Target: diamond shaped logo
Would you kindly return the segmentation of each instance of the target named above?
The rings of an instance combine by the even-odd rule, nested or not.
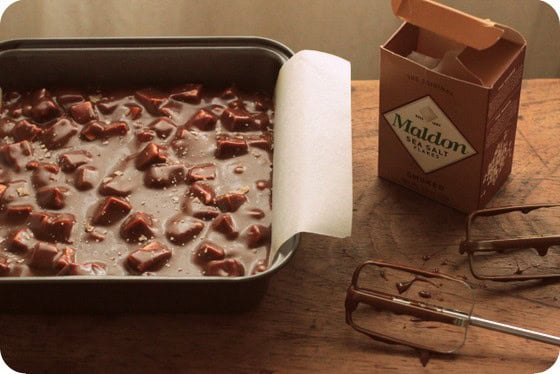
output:
[[[396,135],[410,154],[426,174],[471,156],[477,153],[430,96],[426,96],[422,98],[388,112],[384,113],[384,117]]]

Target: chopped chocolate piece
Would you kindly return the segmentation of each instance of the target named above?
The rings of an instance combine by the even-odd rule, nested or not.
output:
[[[206,221],[210,221],[218,216],[220,212],[216,207],[204,205],[199,199],[190,199],[190,192],[183,201],[181,209],[184,213],[189,214],[196,218]]]
[[[179,215],[170,219],[166,224],[166,236],[169,241],[177,245],[183,245],[189,242],[195,237],[203,230],[205,225],[203,221],[195,218],[186,216]]]
[[[7,136],[11,136],[13,130],[15,126],[15,122],[9,119],[3,118],[4,119],[0,119],[0,137],[3,138]]]
[[[60,148],[64,146],[69,142],[72,137],[78,133],[78,127],[66,119],[59,119],[55,124],[50,127],[44,132],[42,136],[42,140],[47,149],[51,150]]]
[[[215,203],[218,208],[223,212],[234,212],[238,210],[240,206],[244,204],[247,200],[247,198],[244,194],[236,193],[228,193],[215,198]]]
[[[75,170],[80,166],[88,163],[92,161],[92,155],[86,151],[81,150],[77,151],[73,151],[64,153],[59,156],[58,163],[61,167],[64,172],[71,172]]]
[[[216,178],[216,165],[209,163],[205,164],[202,164],[194,166],[189,169],[187,176],[187,182],[190,183],[203,180],[212,180]]]
[[[58,165],[50,163],[46,163],[34,161],[31,161],[26,164],[26,169],[29,170],[35,170],[41,168],[42,168],[54,174],[55,174],[59,173],[60,169]]]
[[[216,231],[221,233],[226,236],[229,240],[233,240],[238,237],[239,233],[236,228],[234,221],[231,215],[227,214],[222,214],[215,219],[212,224],[212,228]]]
[[[264,113],[260,113],[258,114],[252,115],[252,119],[255,125],[253,126],[256,128],[263,131],[270,127],[270,121],[268,115]]]
[[[149,143],[136,157],[135,163],[138,170],[144,170],[149,166],[154,164],[163,163],[167,162],[167,156],[165,152],[165,148],[154,143]]]
[[[33,247],[30,252],[30,257],[27,264],[31,267],[39,269],[51,269],[55,268],[55,259],[59,254],[58,248],[54,245],[49,243],[43,242],[37,242]]]
[[[216,244],[210,241],[204,241],[197,247],[193,255],[193,262],[202,265],[212,261],[225,259],[225,250]]]
[[[230,158],[242,155],[248,153],[248,146],[244,138],[238,137],[231,137],[223,135],[219,135],[217,138],[217,146],[215,156],[220,159]]]
[[[150,130],[144,130],[136,133],[136,139],[140,142],[148,142],[154,139],[155,137],[155,132]]]
[[[29,217],[29,227],[30,229],[38,240],[53,242],[64,242],[68,243],[71,242],[71,237],[72,229],[76,221],[74,215],[67,213],[62,213],[58,214],[43,212],[32,212]]]
[[[272,149],[272,138],[270,134],[269,133],[265,133],[257,136],[248,136],[246,140],[247,140],[248,145],[254,147],[266,150],[267,151],[271,151]]]
[[[127,174],[131,172],[127,168],[124,172],[119,170],[115,171],[111,177],[107,177],[103,179],[103,183],[99,186],[99,194],[106,196],[111,195],[124,197],[129,195],[135,188],[137,184]]]
[[[6,208],[5,212],[5,216],[7,223],[12,224],[19,224],[25,222],[33,210],[33,206],[26,204],[21,205],[10,205]]]
[[[160,108],[167,100],[167,95],[160,91],[155,89],[147,88],[149,89],[145,89],[137,91],[134,96],[146,109],[150,113],[155,116],[160,115]]]
[[[75,255],[75,251],[73,248],[69,247],[65,247],[60,250],[61,254],[56,260],[54,265],[56,269],[61,269],[68,265],[72,263],[75,263],[76,260]]]
[[[49,185],[49,184],[58,182],[58,178],[57,176],[60,169],[57,165],[53,164],[42,163],[38,163],[36,167],[34,167],[31,176],[31,181],[34,187],[37,188],[43,187]],[[31,163],[28,163],[27,167],[28,170]]]
[[[10,266],[7,259],[4,257],[0,256],[0,276],[8,276],[10,272]]]
[[[227,88],[221,93],[220,97],[224,99],[237,99],[239,95],[238,89],[234,86],[230,86],[232,87]]]
[[[147,169],[144,175],[144,182],[146,186],[153,188],[160,188],[167,187],[178,184],[184,181],[185,177],[185,166],[182,164],[177,164],[173,165],[153,165]]]
[[[116,109],[118,105],[118,103],[114,101],[106,99],[104,99],[95,104],[97,108],[102,114],[109,115],[113,113]]]
[[[62,90],[57,90],[56,95],[56,100],[58,104],[65,107],[71,104],[77,103],[85,100],[85,99],[82,93],[78,91],[74,90],[71,90],[66,89]]]
[[[39,137],[43,131],[41,128],[33,124],[26,120],[20,120],[14,127],[11,134],[15,141],[21,141],[25,140],[29,141],[33,141]]]
[[[233,132],[237,132],[252,131],[261,130],[260,126],[253,118],[249,113],[241,109],[237,109],[227,108],[223,112],[220,118],[221,122],[226,129]]]
[[[233,100],[235,101],[230,101],[228,104],[228,108],[241,110],[242,111],[246,111],[246,108],[242,100]]]
[[[131,118],[132,120],[136,120],[140,117],[142,113],[142,109],[140,106],[134,105],[129,105],[128,107],[128,111],[127,116]]]
[[[248,210],[247,211],[247,215],[256,219],[261,219],[265,217],[265,212],[262,210],[257,208],[253,208]]]
[[[48,209],[59,210],[65,207],[65,199],[69,192],[68,188],[62,187],[52,187],[46,186],[38,189],[36,193],[36,197],[38,205],[43,208]]]
[[[131,253],[127,257],[127,265],[132,269],[140,273],[147,271],[155,271],[162,267],[172,256],[172,251],[158,242],[154,241],[139,249]]]
[[[120,121],[114,121],[116,122],[112,122],[104,128],[103,135],[105,137],[122,136],[126,135],[129,129],[129,128],[126,122]]]
[[[211,276],[244,276],[245,272],[243,265],[238,261],[234,259],[226,259],[224,260],[212,261],[208,263],[205,269],[204,275]]]
[[[191,133],[184,128],[180,128],[176,133],[174,140],[171,142],[171,146],[174,150],[176,155],[179,157],[187,157],[191,142],[196,142],[196,140]]]
[[[160,112],[165,116],[171,118],[180,117],[181,112],[183,108],[183,105],[175,101],[167,101],[165,104],[160,107]]]
[[[7,236],[6,243],[6,247],[9,251],[14,252],[27,252],[30,248],[32,244],[33,240],[33,236],[30,230],[26,228],[21,228],[14,231]]]
[[[92,121],[83,127],[82,131],[80,133],[80,137],[85,140],[92,141],[104,137],[104,128],[103,124],[99,121]]]
[[[186,84],[174,90],[171,95],[171,98],[175,100],[193,104],[198,104],[201,100],[202,84]]]
[[[248,227],[244,234],[247,240],[247,244],[249,248],[256,248],[265,245],[270,242],[270,228],[262,225],[255,224]]]
[[[51,99],[49,94],[39,94],[34,98],[30,112],[30,115],[35,122],[42,123],[47,122],[52,120],[56,118],[62,114],[62,112],[56,103]]]
[[[90,262],[88,263],[80,264],[72,263],[67,265],[61,269],[58,275],[70,275],[93,276],[102,276],[107,274],[106,265],[101,263]]]
[[[190,128],[195,127],[202,131],[209,131],[214,130],[218,119],[216,115],[209,111],[205,109],[201,109],[193,115],[185,125],[186,129],[192,129]]]
[[[97,118],[95,111],[91,102],[89,101],[85,101],[77,104],[72,105],[69,110],[69,112],[72,117],[77,123],[84,124]]]
[[[189,191],[191,195],[198,198],[202,202],[207,205],[210,205],[214,203],[215,196],[215,192],[213,188],[207,184],[200,182],[196,182],[190,186]]]
[[[167,118],[163,117],[155,120],[149,126],[150,129],[154,130],[158,137],[164,139],[169,138],[173,133],[176,129],[176,125],[170,120]]]
[[[135,242],[148,240],[155,236],[156,231],[153,225],[153,221],[151,216],[145,213],[141,212],[136,212],[128,217],[122,224],[120,229],[120,233],[121,237],[127,241],[131,241]]]
[[[28,187],[27,182],[23,180],[17,180],[10,182],[4,186],[5,188],[3,190],[0,201],[0,205],[4,205],[8,203],[16,201],[27,196],[30,196],[32,192]]]
[[[0,159],[8,166],[9,166],[17,172],[21,171],[24,166],[29,160],[29,156],[33,156],[33,151],[31,145],[28,141],[25,140],[20,142],[0,146]]]
[[[99,180],[99,173],[96,167],[84,165],[76,169],[76,173],[74,181],[74,184],[77,189],[83,191],[88,190],[94,187]]]
[[[111,196],[104,199],[104,201],[99,204],[93,216],[92,221],[93,225],[110,225],[117,222],[123,218],[131,211],[132,207],[128,202],[120,198]]]

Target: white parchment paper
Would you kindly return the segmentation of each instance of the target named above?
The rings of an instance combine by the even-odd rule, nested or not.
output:
[[[272,242],[271,261],[282,244],[297,233],[305,232],[340,237],[351,235],[352,217],[352,159],[351,124],[351,70],[349,61],[325,53],[307,50],[296,53],[281,69],[275,90],[275,121],[273,173]]]

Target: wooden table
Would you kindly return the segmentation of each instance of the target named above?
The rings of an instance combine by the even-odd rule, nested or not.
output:
[[[476,313],[487,318],[560,335],[560,284],[509,286],[486,283],[485,288],[471,277],[464,257],[458,254],[458,244],[463,236],[464,215],[377,178],[378,81],[357,81],[352,84],[353,93],[354,221],[352,238],[340,240],[305,234],[300,247],[291,262],[273,277],[266,297],[256,310],[238,315],[203,315],[181,314],[145,315],[0,315],[0,348],[5,359],[17,370],[28,373],[43,372],[59,373],[68,372],[241,372],[256,373],[291,372],[455,372],[530,373],[542,371],[551,366],[558,354],[558,348],[512,336],[477,328],[471,328],[464,348],[454,355],[436,355],[423,369],[414,350],[375,342],[345,326],[343,301],[352,271],[363,259],[380,258],[466,277],[474,285],[477,299]],[[524,81],[512,176],[489,205],[560,201],[560,153],[557,146],[560,135],[560,80],[532,80]],[[432,255],[428,261],[421,259],[425,255]]]

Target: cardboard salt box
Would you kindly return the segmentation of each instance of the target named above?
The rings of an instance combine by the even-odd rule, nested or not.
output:
[[[381,48],[380,75],[379,156],[379,176],[404,186],[434,200],[463,212],[469,212],[484,206],[504,183],[511,171],[526,42],[522,35],[509,27],[475,17],[429,0],[392,0],[393,12],[405,22]]]

